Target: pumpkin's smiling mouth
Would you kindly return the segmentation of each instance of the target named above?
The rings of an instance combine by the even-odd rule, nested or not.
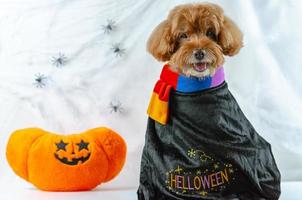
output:
[[[61,162],[67,165],[78,165],[76,164],[82,163],[82,164],[87,161],[90,157],[91,153],[88,153],[88,155],[84,157],[85,156],[77,158],[72,158],[72,161],[68,161],[68,159],[66,157],[60,158],[58,154],[54,153],[55,158]]]

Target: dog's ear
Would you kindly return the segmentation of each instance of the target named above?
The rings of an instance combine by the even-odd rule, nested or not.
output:
[[[147,42],[147,48],[148,52],[152,54],[157,60],[162,61],[168,61],[170,58],[174,50],[174,46],[173,37],[171,31],[171,24],[168,20],[164,20],[166,21],[161,22],[153,31]]]
[[[218,37],[218,42],[221,47],[222,47],[223,53],[225,55],[232,56],[238,53],[243,46],[243,35],[239,28],[238,27],[229,17],[225,16],[224,17],[223,27],[222,27]]]

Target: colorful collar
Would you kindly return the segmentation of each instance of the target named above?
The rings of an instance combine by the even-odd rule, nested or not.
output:
[[[224,71],[222,66],[218,68],[213,76],[208,76],[202,79],[194,77],[190,77],[184,76],[170,70],[169,66],[165,65],[162,70],[160,77],[155,86],[151,98],[147,112],[150,118],[164,125],[167,124],[168,119],[169,109],[168,103],[171,91],[173,89],[176,91],[181,92],[188,93],[200,91],[218,86],[224,82]]]

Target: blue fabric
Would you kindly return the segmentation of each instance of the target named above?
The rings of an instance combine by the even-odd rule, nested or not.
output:
[[[176,90],[180,92],[193,92],[198,91],[212,87],[211,86],[212,78],[209,76],[205,77],[202,79],[195,78],[191,77],[182,76],[180,75],[178,79],[177,86]]]

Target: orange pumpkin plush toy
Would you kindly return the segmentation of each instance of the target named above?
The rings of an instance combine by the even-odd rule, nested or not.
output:
[[[122,137],[113,131],[107,128],[98,128],[92,129],[80,134],[66,135],[61,135],[50,133],[38,128],[30,128],[26,129],[18,130],[12,134],[8,142],[6,154],[8,162],[16,174],[33,184],[40,189],[50,191],[72,191],[89,190],[94,188],[103,182],[111,181],[120,171],[124,165],[126,154],[126,144]]]

